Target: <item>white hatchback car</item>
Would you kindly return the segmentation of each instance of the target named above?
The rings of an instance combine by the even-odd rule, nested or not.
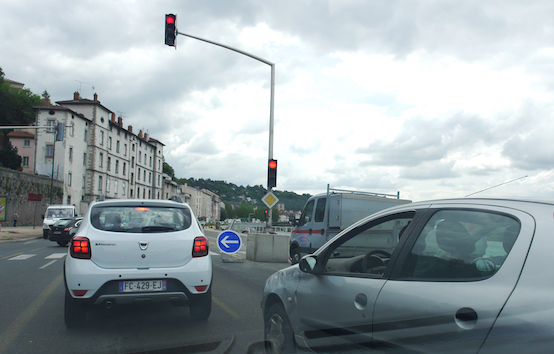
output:
[[[67,327],[75,327],[84,323],[87,310],[99,306],[111,307],[115,305],[144,302],[168,302],[190,308],[190,314],[193,319],[206,320],[211,314],[212,263],[209,254],[208,241],[191,209],[187,204],[174,201],[148,200],[109,200],[92,204],[84,218],[77,234],[71,239],[64,269],[66,290],[65,295],[65,322]]]

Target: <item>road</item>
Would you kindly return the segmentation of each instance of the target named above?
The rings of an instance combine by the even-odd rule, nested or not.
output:
[[[176,307],[166,304],[118,307],[87,313],[86,327],[78,330],[69,330],[65,327],[63,317],[64,290],[63,277],[63,264],[67,249],[47,240],[37,239],[28,241],[0,244],[0,319],[0,354],[15,353],[187,353],[204,351],[222,353],[246,353],[250,345],[263,340],[263,324],[260,302],[265,281],[274,272],[287,266],[287,263],[230,262],[223,262],[214,238],[210,238],[210,252],[214,267],[212,315],[206,322],[195,322],[190,318],[188,308]],[[244,258],[242,250],[233,257],[225,256],[230,259]]]

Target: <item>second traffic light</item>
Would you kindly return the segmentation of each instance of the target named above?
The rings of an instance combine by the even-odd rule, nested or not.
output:
[[[277,160],[273,159],[268,160],[268,189],[271,188],[276,187],[277,175]]]
[[[166,14],[165,21],[165,44],[169,46],[175,46],[176,32],[177,31],[176,26],[176,15],[172,14]]]

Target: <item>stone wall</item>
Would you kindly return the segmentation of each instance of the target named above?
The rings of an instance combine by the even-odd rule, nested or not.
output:
[[[42,227],[42,216],[50,202],[50,197],[51,179],[0,167],[0,197],[6,197],[6,204],[2,213],[5,213],[5,221],[1,221],[1,226],[13,226],[13,216],[16,211],[19,216],[19,220],[17,224],[21,226],[30,226],[34,225]],[[63,192],[63,182],[54,180],[52,204],[62,204]],[[42,194],[42,201],[38,202],[27,201],[29,194]]]

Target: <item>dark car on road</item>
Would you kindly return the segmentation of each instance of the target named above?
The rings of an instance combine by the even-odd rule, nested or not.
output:
[[[57,242],[61,246],[66,246],[77,231],[81,223],[82,219],[81,217],[71,217],[65,218],[59,220],[52,225],[49,232],[48,236],[48,240]]]

